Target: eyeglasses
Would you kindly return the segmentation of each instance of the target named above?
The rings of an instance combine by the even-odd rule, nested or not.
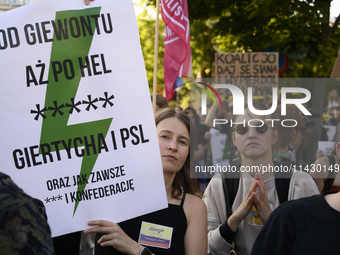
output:
[[[255,129],[258,134],[262,134],[266,133],[268,129],[268,125],[266,123],[262,123],[260,122],[255,125]],[[237,126],[236,124],[235,131],[240,135],[245,135],[248,131],[249,127],[248,125],[238,124]],[[254,127],[253,125],[252,127]]]

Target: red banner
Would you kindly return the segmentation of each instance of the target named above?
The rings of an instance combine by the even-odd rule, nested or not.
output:
[[[187,0],[161,0],[161,6],[162,18],[165,24],[164,53],[164,81],[167,101],[171,100],[174,96],[174,89],[173,87],[177,77],[192,77],[191,54],[190,41],[189,22]]]

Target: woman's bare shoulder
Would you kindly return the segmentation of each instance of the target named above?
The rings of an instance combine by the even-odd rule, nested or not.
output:
[[[184,204],[184,210],[189,213],[206,213],[207,211],[205,203],[202,200],[202,199],[197,196],[190,194],[186,194],[186,196]]]

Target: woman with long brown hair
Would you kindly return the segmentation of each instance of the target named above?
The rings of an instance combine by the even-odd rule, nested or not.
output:
[[[109,221],[101,220],[96,220],[89,222],[89,226],[94,226],[92,228],[85,230],[85,234],[92,233],[101,233],[96,235],[96,244],[94,254],[102,255],[103,254],[152,254],[201,255],[206,254],[207,248],[207,213],[205,204],[195,193],[190,178],[190,120],[182,113],[176,113],[174,109],[168,107],[160,110],[156,113],[155,118],[166,191],[168,202],[168,208],[132,219],[118,224]],[[146,223],[153,229],[158,229],[159,233],[152,241],[152,245],[147,247],[143,244],[137,243],[141,240],[143,233],[143,227]],[[171,232],[170,237],[164,237]]]

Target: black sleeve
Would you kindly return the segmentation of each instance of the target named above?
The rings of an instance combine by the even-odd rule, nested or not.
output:
[[[237,232],[233,232],[230,228],[228,224],[228,221],[225,222],[225,223],[220,226],[219,230],[221,235],[225,240],[227,242],[230,244],[234,241],[236,233]]]
[[[292,228],[294,228],[294,224],[289,225],[291,218],[287,213],[286,208],[281,206],[274,210],[271,214],[268,219],[254,243],[252,250],[251,255],[283,255],[289,254],[290,247],[289,246],[289,241],[291,237]]]

